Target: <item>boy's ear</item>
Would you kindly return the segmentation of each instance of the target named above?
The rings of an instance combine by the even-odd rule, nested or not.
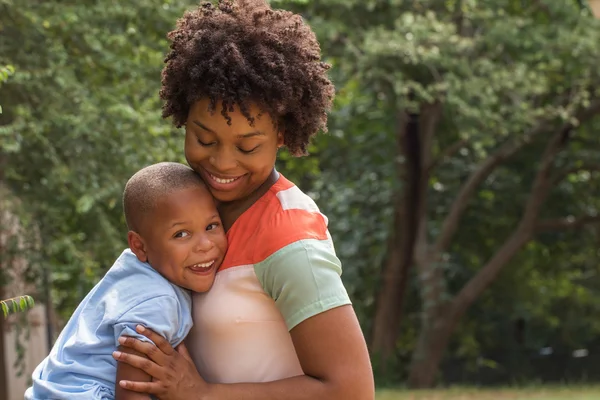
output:
[[[145,248],[145,244],[143,240],[139,234],[133,231],[129,231],[127,237],[129,246],[131,250],[141,262],[147,262],[148,258],[147,253]]]
[[[284,136],[283,132],[279,132],[277,135],[277,147],[279,148],[283,147],[284,143]]]

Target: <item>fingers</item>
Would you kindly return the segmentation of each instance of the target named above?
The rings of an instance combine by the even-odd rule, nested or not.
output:
[[[187,360],[191,362],[193,362],[188,350],[184,343],[182,343],[178,345],[176,349],[178,353],[184,357]]]
[[[118,384],[123,388],[131,391],[156,395],[164,393],[161,382],[136,382],[121,380]]]
[[[145,372],[149,375],[155,380],[164,380],[164,374],[162,373],[163,369],[153,361],[141,356],[120,351],[116,351],[112,353],[113,358],[119,362],[122,362],[131,366],[139,369]]]
[[[165,355],[170,355],[175,352],[173,348],[167,340],[160,335],[148,328],[146,328],[141,325],[136,325],[136,331],[141,334],[145,336],[153,342]]]
[[[129,348],[141,353],[159,365],[163,366],[167,362],[165,354],[158,348],[154,344],[149,342],[145,342],[135,338],[127,336],[121,336],[118,340],[121,345]]]

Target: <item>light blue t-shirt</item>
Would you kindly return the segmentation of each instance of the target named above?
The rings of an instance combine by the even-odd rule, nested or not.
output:
[[[114,400],[117,363],[111,355],[119,345],[118,338],[124,334],[149,341],[135,331],[135,325],[141,324],[150,328],[167,339],[174,347],[182,342],[192,327],[190,292],[169,282],[148,264],[140,261],[128,248],[120,256],[106,274],[82,301],[59,336],[49,355],[33,372],[33,385],[25,392],[25,400],[65,399],[72,400]]]

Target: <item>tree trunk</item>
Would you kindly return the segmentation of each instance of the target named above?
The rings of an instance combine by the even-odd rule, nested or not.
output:
[[[0,312],[0,400],[8,400],[7,374],[8,370],[6,357],[5,350],[5,329],[6,324],[4,316]],[[2,281],[0,278],[0,299],[4,299],[4,291],[2,287]],[[0,272],[2,271],[0,264]],[[0,246],[0,253],[2,249]]]
[[[8,370],[5,349],[5,338],[6,322],[3,313],[0,311],[0,400],[8,400],[7,374]],[[3,274],[6,274],[4,263],[5,258],[4,247],[2,241],[2,234],[5,222],[3,217],[4,215],[3,204],[0,202],[0,299],[4,299],[4,289],[5,279]],[[3,185],[3,173],[4,169],[0,169],[0,199],[5,195]],[[4,159],[0,156],[0,167],[4,167]]]
[[[372,352],[382,357],[384,362],[394,350],[396,338],[394,332],[396,329],[394,321],[397,310],[397,298],[401,283],[402,278],[401,263],[402,255],[399,247],[393,245],[399,241],[399,234],[396,222],[402,220],[401,204],[397,204],[395,208],[394,217],[394,226],[393,231],[388,242],[388,250],[384,268],[382,287],[377,298],[376,305],[376,310],[373,327],[371,342],[371,346]]]
[[[388,243],[388,254],[384,267],[382,289],[377,299],[371,346],[372,353],[381,356],[384,369],[386,362],[396,349],[396,341],[399,333],[403,307],[410,269],[414,262],[416,249],[427,243],[423,234],[425,230],[425,208],[429,171],[433,138],[437,124],[441,116],[442,106],[440,102],[420,106],[419,114],[402,113],[398,119],[398,150],[405,160],[403,164],[398,166],[399,177],[404,183],[402,194],[395,203],[393,232]]]
[[[417,226],[411,222],[418,206],[418,189],[417,189],[420,161],[419,157],[420,151],[414,152],[415,147],[419,149],[417,121],[403,113],[398,119],[399,128],[398,137],[398,147],[406,162],[398,167],[400,177],[406,183],[402,194],[398,193],[394,208],[394,218],[392,230],[388,244],[387,255],[383,271],[382,288],[377,299],[371,345],[372,353],[379,355],[382,360],[384,369],[386,362],[395,350],[400,323],[405,289],[407,285],[408,273],[413,258],[412,254]]]
[[[423,105],[420,110],[420,114],[412,114],[402,113],[398,121],[399,126],[398,143],[399,154],[403,155],[404,163],[398,167],[400,179],[404,182],[403,192],[395,206],[393,231],[388,244],[388,256],[384,265],[382,289],[378,298],[374,323],[371,349],[373,353],[381,356],[384,368],[387,360],[394,353],[399,332],[409,272],[415,257],[415,248],[424,247],[425,240],[422,234],[425,230],[425,201],[429,168],[431,164],[431,145],[436,126],[441,114],[441,103],[435,103],[430,105]]]
[[[428,388],[434,385],[438,370],[451,336],[461,319],[473,303],[494,281],[502,269],[532,238],[538,226],[557,226],[550,224],[540,224],[538,220],[540,210],[554,183],[550,173],[556,156],[564,147],[569,137],[572,126],[568,124],[557,131],[548,142],[541,158],[539,167],[530,190],[530,195],[525,205],[523,215],[517,227],[504,243],[487,262],[463,287],[451,302],[443,302],[445,280],[440,264],[442,257],[439,247],[435,247],[429,257],[423,257],[419,265],[419,274],[422,287],[421,294],[423,307],[421,330],[418,342],[413,354],[408,382],[410,387],[419,388]],[[457,229],[451,225],[459,221],[460,211],[452,224],[445,224],[448,229]],[[451,233],[443,240],[451,240]]]
[[[413,357],[409,374],[408,383],[411,388],[419,389],[428,388],[433,386],[444,354],[453,330],[449,320],[441,316],[435,321],[431,321],[426,325],[421,328],[416,346],[413,353]]]
[[[443,303],[442,296],[445,290],[445,282],[440,268],[430,263],[421,269],[425,274],[429,274],[429,279],[423,283],[431,285],[423,295],[423,302],[422,323],[418,341],[412,357],[408,383],[410,387],[418,389],[432,387],[451,336],[468,309],[473,303],[493,282],[501,270],[532,238],[531,232],[523,227],[519,227],[496,253],[464,287],[450,303]]]

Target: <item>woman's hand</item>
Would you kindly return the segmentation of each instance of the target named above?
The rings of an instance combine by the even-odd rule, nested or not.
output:
[[[179,345],[176,350],[161,336],[151,330],[138,325],[135,330],[156,344],[141,341],[132,337],[122,336],[119,340],[121,345],[132,349],[147,356],[147,359],[143,357],[118,351],[113,353],[113,357],[118,361],[128,364],[145,372],[152,377],[152,382],[138,382],[122,380],[118,382],[121,387],[132,391],[154,395],[162,400],[203,400],[207,394],[209,386],[199,374],[196,369],[184,344]]]

